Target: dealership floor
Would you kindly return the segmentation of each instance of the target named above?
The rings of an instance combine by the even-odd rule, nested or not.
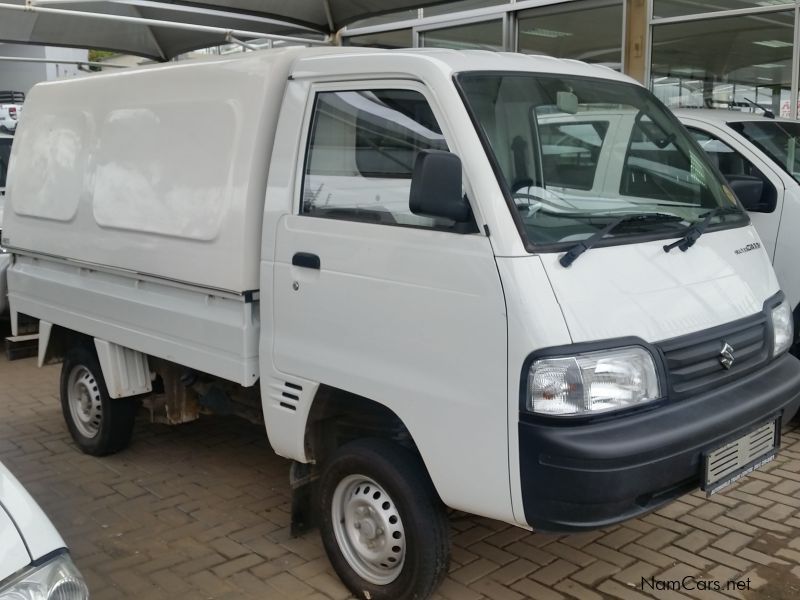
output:
[[[88,579],[94,600],[117,598],[157,599],[200,598],[348,598],[348,594],[331,569],[316,532],[294,539],[289,536],[288,462],[271,452],[263,428],[232,418],[210,418],[175,428],[150,424],[145,417],[138,422],[131,448],[115,456],[99,459],[81,454],[70,441],[57,401],[58,366],[37,370],[34,358],[11,362],[0,357],[0,460],[19,478],[45,510],[68,543],[77,564]],[[440,598],[468,600],[484,597],[498,600],[576,598],[586,600],[601,598],[748,598],[786,600],[800,597],[800,427],[783,433],[783,454],[773,463],[709,502],[699,493],[685,497],[652,515],[602,531],[566,536],[535,534],[494,521],[457,514],[451,516],[454,544],[452,571],[438,592]],[[750,591],[700,591],[706,581],[750,580]],[[651,591],[641,583],[652,576],[658,581],[683,581],[692,589]]]

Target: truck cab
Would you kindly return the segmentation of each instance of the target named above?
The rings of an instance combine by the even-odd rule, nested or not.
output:
[[[84,452],[104,456],[128,445],[138,403],[160,422],[179,424],[210,413],[239,414],[264,423],[274,451],[291,460],[297,522],[317,517],[332,565],[355,596],[374,599],[428,598],[448,569],[449,549],[445,506],[545,532],[594,529],[646,513],[696,488],[715,493],[776,456],[782,426],[800,406],[800,363],[787,352],[793,341],[792,314],[758,234],[732,191],[680,123],[647,90],[618,72],[574,61],[479,51],[332,49],[284,49],[45,84],[32,89],[14,147],[3,241],[14,256],[8,279],[13,324],[24,314],[40,319],[39,361],[62,361],[61,403],[73,439]],[[209,131],[198,127],[212,111],[220,125]]]
[[[797,121],[735,111],[702,109],[685,109],[676,111],[676,115],[692,134],[739,196],[760,236],[765,249],[772,261],[780,282],[796,317],[800,317],[800,279],[795,275],[794,261],[800,247],[787,224],[800,216],[800,156],[796,156],[796,147],[800,138],[800,126]]]

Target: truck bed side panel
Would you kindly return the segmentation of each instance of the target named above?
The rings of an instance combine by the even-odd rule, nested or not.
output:
[[[240,296],[106,270],[40,257],[17,255],[8,275],[11,290],[10,299],[15,311],[161,358],[247,386],[252,385],[258,380],[259,303]]]

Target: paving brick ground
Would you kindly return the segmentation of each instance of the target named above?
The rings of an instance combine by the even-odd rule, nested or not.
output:
[[[58,367],[37,370],[33,358],[10,363],[0,357],[0,458],[27,487],[58,527],[90,585],[93,599],[305,598],[343,599],[349,596],[334,574],[315,533],[293,540],[289,534],[288,462],[271,453],[263,429],[235,419],[210,418],[172,429],[139,421],[130,450],[101,460],[83,455],[73,446],[64,425],[57,399]],[[689,495],[654,514],[603,531],[567,536],[536,534],[490,520],[455,514],[451,518],[454,542],[452,570],[437,595],[450,600],[592,599],[743,599],[786,600],[800,598],[800,428],[784,432],[782,456],[772,464],[709,502],[700,494]],[[750,580],[750,591],[652,590],[641,588],[642,577],[663,580]]]

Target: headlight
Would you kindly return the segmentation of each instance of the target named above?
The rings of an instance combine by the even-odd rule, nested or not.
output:
[[[536,414],[555,416],[585,416],[637,406],[661,398],[657,373],[652,355],[642,347],[631,346],[608,351],[590,352],[568,357],[546,358],[534,361],[528,374],[527,409]]]
[[[0,582],[0,600],[88,600],[89,596],[88,589],[79,571],[78,571],[66,552],[53,558],[40,566],[32,568],[5,582]]]
[[[772,324],[774,337],[773,342],[773,356],[777,356],[787,350],[793,345],[794,337],[794,328],[792,311],[787,301],[784,299],[781,304],[772,309],[771,314]]]

